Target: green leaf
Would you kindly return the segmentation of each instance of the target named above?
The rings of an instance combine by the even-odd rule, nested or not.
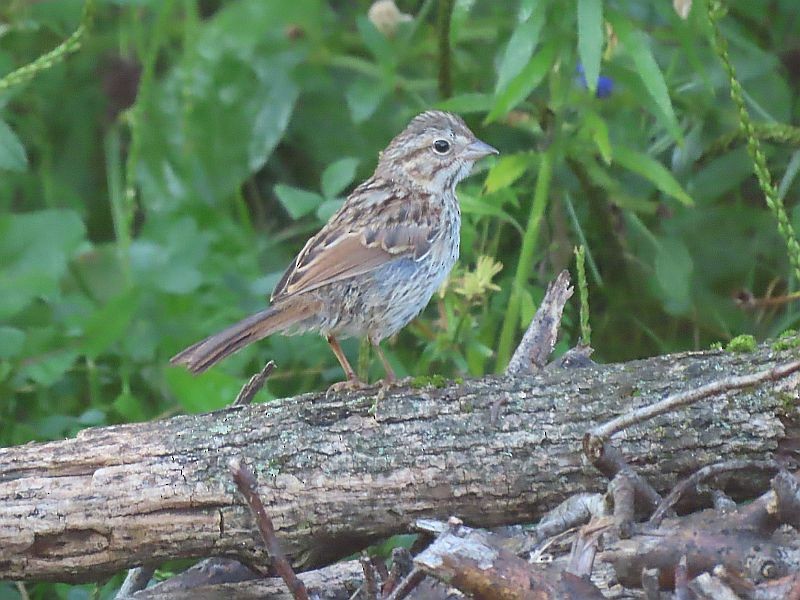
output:
[[[85,240],[85,229],[80,217],[72,210],[44,210],[21,214],[0,215],[0,303],[0,319],[8,318],[21,310],[36,297],[60,296],[60,281],[67,271],[68,262]]]
[[[687,185],[688,191],[699,204],[707,204],[719,198],[723,198],[741,185],[746,180],[752,176],[752,164],[745,147],[740,147],[717,158],[705,164],[694,172]]]
[[[49,352],[45,355],[26,360],[24,366],[20,369],[19,376],[24,380],[30,380],[44,388],[51,386],[60,380],[67,371],[71,368],[78,356],[78,352],[71,350],[57,350]]]
[[[24,345],[26,338],[25,332],[17,328],[6,326],[0,326],[0,359],[8,359],[19,355]]]
[[[458,195],[462,213],[465,215],[473,215],[479,217],[494,217],[511,225],[522,235],[524,231],[520,224],[510,215],[499,206],[498,203],[492,202],[493,199],[482,195],[476,196],[460,191]]]
[[[577,6],[578,50],[587,85],[592,94],[596,93],[602,55],[603,33],[603,13],[602,0],[578,0]]]
[[[369,118],[376,110],[387,93],[387,91],[382,83],[364,78],[360,78],[355,81],[349,86],[345,92],[345,99],[349,109],[353,122],[357,124],[362,122]]]
[[[441,110],[462,114],[478,112],[486,112],[491,108],[493,101],[493,95],[482,93],[464,93],[466,94],[457,95],[437,103],[436,107]]]
[[[520,74],[529,61],[538,43],[541,30],[544,25],[547,1],[543,0],[538,0],[531,8],[527,18],[520,23],[512,34],[507,45],[498,70],[498,79],[495,89],[496,93],[505,88],[513,78]]]
[[[693,270],[693,260],[687,248],[681,240],[673,238],[659,239],[655,261],[655,274],[665,300],[665,306],[672,314],[680,314],[686,312],[690,306],[691,277]]]
[[[200,375],[195,376],[182,368],[170,368],[165,371],[165,378],[168,386],[183,408],[190,413],[202,412],[216,409],[230,404],[236,397],[241,385],[239,379],[225,373],[219,369],[213,369]]]
[[[145,210],[177,211],[185,204],[195,204],[199,200],[213,207],[227,201],[250,175],[263,166],[285,131],[299,93],[296,77],[309,50],[310,40],[321,30],[322,13],[320,0],[306,0],[302,3],[241,0],[226,3],[211,17],[193,25],[176,65],[156,81],[145,96],[136,102],[147,119],[147,127],[140,128],[141,142],[136,174]],[[288,26],[303,30],[307,34],[297,40],[285,35]]]
[[[629,194],[615,186],[616,187],[608,192],[609,201],[621,209],[635,212],[641,214],[655,214],[659,206],[657,202],[638,196]]]
[[[611,164],[613,155],[609,137],[609,133],[607,125],[604,119],[592,111],[587,111],[584,116],[584,123],[590,133],[591,137],[598,149],[602,158],[606,164]]]
[[[614,146],[614,160],[624,168],[638,174],[647,179],[661,191],[687,206],[693,206],[694,202],[669,171],[660,163],[647,155],[622,146]]]
[[[282,184],[278,184],[274,187],[274,191],[282,205],[293,219],[298,219],[312,212],[324,201],[323,197],[316,193]]]
[[[520,329],[526,329],[530,324],[535,314],[537,307],[529,290],[527,289],[522,289],[520,293]]]
[[[27,169],[28,163],[24,147],[14,132],[4,121],[0,120],[0,169],[22,172]]]
[[[321,187],[323,196],[327,199],[332,199],[342,192],[354,179],[359,159],[351,157],[345,157],[329,165],[323,172],[321,178]]]
[[[142,421],[146,420],[147,416],[143,408],[143,400],[134,396],[129,392],[121,392],[113,402],[112,406],[116,412],[120,414],[128,423]]]
[[[197,289],[203,282],[203,260],[207,254],[208,236],[206,232],[199,230],[195,221],[188,217],[180,217],[174,220],[164,219],[150,221],[146,224],[142,235],[131,243],[130,252],[130,264],[139,287],[149,285],[170,294],[188,294]]]
[[[326,200],[320,204],[316,211],[317,218],[322,222],[326,222],[340,209],[344,202],[343,198]]]
[[[674,139],[681,141],[682,135],[676,119],[666,83],[660,68],[654,57],[646,36],[642,31],[637,31],[626,17],[611,10],[608,17],[622,45],[633,61],[635,68],[647,91],[659,109],[665,125]]]
[[[397,59],[396,53],[386,36],[379,31],[372,23],[369,19],[364,16],[358,16],[356,19],[356,25],[364,44],[369,50],[379,63],[390,65],[395,63]]]
[[[112,344],[121,338],[126,332],[138,307],[138,302],[135,293],[129,291],[108,302],[101,308],[91,314],[84,328],[83,341],[81,347],[86,356],[94,359],[109,348]]]
[[[276,70],[269,78],[270,84],[266,92],[263,105],[256,114],[248,148],[248,168],[252,174],[263,167],[275,147],[280,140],[287,126],[300,91],[290,78],[289,68]]]
[[[77,417],[77,421],[80,425],[87,426],[98,426],[106,424],[106,415],[105,411],[97,408],[89,408]]]
[[[556,40],[544,45],[534,57],[516,77],[510,81],[506,88],[496,96],[494,104],[485,122],[491,122],[505,115],[527,97],[541,82],[550,70],[556,57],[558,47]]]
[[[484,187],[488,193],[492,193],[500,189],[508,187],[514,183],[526,170],[530,166],[532,158],[530,154],[526,153],[519,153],[513,155],[503,156],[492,166],[485,180]]]

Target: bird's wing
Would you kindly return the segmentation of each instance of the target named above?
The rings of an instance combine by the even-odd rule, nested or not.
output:
[[[430,212],[423,218],[407,218],[409,211],[403,205],[409,201],[406,197],[400,201],[390,198],[375,205],[364,206],[351,196],[346,205],[320,232],[309,240],[282,277],[272,295],[272,302],[285,297],[314,290],[325,285],[367,273],[402,257],[422,258],[429,250],[437,233]],[[375,218],[363,219],[364,211],[371,213]]]

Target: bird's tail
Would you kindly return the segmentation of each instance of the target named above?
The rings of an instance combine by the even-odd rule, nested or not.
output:
[[[171,364],[183,364],[193,373],[201,373],[221,360],[242,348],[275,333],[288,329],[316,313],[317,306],[305,303],[290,302],[273,306],[252,315],[225,329],[207,338],[188,347],[170,359]]]

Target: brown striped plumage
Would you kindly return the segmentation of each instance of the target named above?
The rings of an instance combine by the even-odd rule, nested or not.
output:
[[[367,336],[378,352],[390,380],[394,375],[378,344],[418,315],[452,269],[459,252],[460,214],[454,186],[468,174],[475,160],[498,151],[477,139],[457,115],[430,110],[417,116],[381,153],[375,173],[352,192],[338,212],[305,245],[276,286],[269,308],[189,347],[171,359],[172,364],[184,364],[193,372],[200,372],[244,346],[278,331],[288,334],[315,330],[327,337],[352,386],[360,383],[338,344],[337,337]]]

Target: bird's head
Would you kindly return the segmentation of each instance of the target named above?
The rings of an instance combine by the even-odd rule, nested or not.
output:
[[[376,173],[390,179],[406,179],[435,193],[451,189],[469,174],[473,165],[478,159],[491,154],[499,154],[496,149],[477,138],[459,116],[447,112],[431,110],[416,116],[402,132],[397,135],[380,155]]]

